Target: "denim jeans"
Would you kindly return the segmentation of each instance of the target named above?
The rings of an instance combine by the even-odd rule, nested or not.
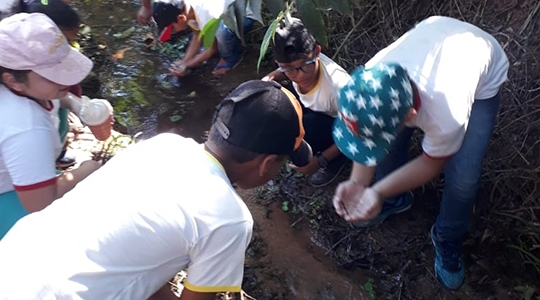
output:
[[[439,215],[434,226],[437,233],[437,241],[461,244],[461,240],[466,232],[481,179],[482,163],[495,123],[500,101],[500,95],[498,94],[491,98],[483,100],[475,100],[472,109],[468,125],[461,148],[449,159],[444,168],[445,181]],[[384,160],[377,166],[376,180],[381,179],[407,162],[408,158],[409,141],[415,129],[406,127],[397,137]],[[399,195],[388,201],[392,201],[404,195]]]
[[[231,65],[231,67],[239,61],[243,53],[242,45],[240,40],[237,36],[234,31],[230,29],[222,21],[216,35],[218,46],[218,50],[221,56],[221,58]],[[253,28],[254,20],[246,17],[243,23],[243,30],[244,34],[249,33]]]

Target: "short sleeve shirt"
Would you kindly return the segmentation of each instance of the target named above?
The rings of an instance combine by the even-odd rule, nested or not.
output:
[[[335,118],[338,110],[337,105],[338,90],[346,85],[351,79],[350,75],[339,65],[322,53],[319,56],[320,62],[319,66],[320,70],[318,81],[315,87],[307,93],[303,94],[300,92],[297,84],[293,82],[293,85],[299,96],[300,100],[305,107],[314,111],[324,113]]]
[[[474,25],[447,17],[434,16],[424,20],[389,46],[378,53],[365,65],[368,68],[380,62],[396,62],[406,68],[409,76],[418,88],[421,101],[417,117],[408,125],[421,128],[425,134],[422,146],[425,153],[432,157],[447,157],[457,152],[461,146],[466,130],[474,101],[480,101],[491,98],[497,94],[502,83],[506,82],[508,67],[508,60],[502,48],[495,38]]]
[[[16,95],[7,89],[4,85],[0,85],[0,98],[2,105],[0,112],[0,194],[14,190],[22,191],[36,189],[55,182],[56,174],[56,167],[55,162],[61,150],[60,140],[54,120],[51,116],[51,111],[55,110],[60,105],[58,100],[48,102],[48,109],[43,107],[36,102],[27,98]]]
[[[9,286],[0,288],[0,299],[147,299],[182,269],[188,268],[187,289],[199,292],[240,291],[243,274],[244,254],[251,237],[253,221],[250,212],[229,181],[223,168],[215,158],[205,152],[202,146],[193,141],[174,134],[162,134],[132,146],[117,155],[60,199],[41,211],[22,218],[0,242],[0,282],[10,282]],[[28,273],[41,279],[28,281]]]

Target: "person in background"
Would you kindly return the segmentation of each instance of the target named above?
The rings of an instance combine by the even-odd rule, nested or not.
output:
[[[224,75],[241,61],[243,53],[241,42],[234,31],[230,29],[221,21],[212,46],[202,51],[203,43],[201,36],[201,31],[210,20],[219,18],[233,4],[234,0],[206,1],[172,0],[158,0],[152,3],[152,16],[157,24],[161,42],[169,41],[172,33],[191,29],[192,33],[183,58],[174,62],[171,67],[170,71],[174,76],[181,77],[186,76],[189,72],[189,70],[198,66],[218,53],[222,56],[212,72],[213,75],[220,76]],[[243,33],[251,32],[256,18],[248,5],[246,8],[246,16],[243,21]],[[143,0],[142,10],[146,11],[146,0]]]
[[[59,105],[59,99],[67,95],[70,86],[77,84],[87,76],[93,65],[92,61],[71,47],[62,33],[52,20],[43,14],[37,13],[33,14],[19,13],[0,21],[0,97],[1,101],[0,118],[0,239],[16,221],[27,214],[41,210],[68,191],[100,166],[97,161],[87,161],[82,163],[79,168],[56,176],[56,160],[62,148],[57,129],[49,112]]]
[[[358,226],[375,226],[391,215],[408,210],[412,204],[412,195],[409,191],[428,182],[440,173],[444,171],[444,186],[439,214],[431,230],[431,237],[435,250],[435,275],[440,284],[448,290],[457,290],[465,279],[465,268],[462,258],[462,240],[466,232],[481,179],[482,163],[495,123],[500,101],[499,89],[506,80],[509,64],[503,49],[494,37],[474,25],[447,17],[435,16],[424,20],[352,73],[353,81],[341,90],[339,96],[339,116],[334,125],[334,139],[341,151],[355,162],[350,179],[338,185],[334,199],[334,207],[339,215]],[[422,153],[411,161],[408,157],[409,141],[416,127],[423,130]],[[372,184],[374,175],[377,182]]]
[[[1,20],[12,15],[16,13],[25,12],[25,11],[24,7],[29,4],[34,2],[38,2],[47,3],[47,1],[37,0],[3,0],[1,1],[0,2],[0,20]],[[74,0],[61,0],[66,3],[70,3],[74,2]]]
[[[128,147],[50,207],[22,218],[0,242],[0,282],[10,282],[0,290],[0,299],[53,299],[59,297],[70,299],[178,299],[171,291],[168,281],[178,272],[189,267],[180,300],[214,300],[218,292],[240,292],[243,276],[245,251],[251,239],[253,220],[248,208],[234,188],[249,189],[261,185],[275,177],[288,158],[299,167],[309,163],[312,155],[309,145],[303,140],[302,109],[292,93],[275,82],[252,80],[242,84],[223,99],[214,116],[207,141],[202,145],[176,134],[165,133]],[[155,155],[167,158],[167,164],[155,164]],[[40,279],[28,281],[28,272]],[[41,247],[45,243],[55,247]]]
[[[335,179],[348,161],[341,153],[334,143],[332,136],[332,126],[337,115],[337,99],[339,89],[347,84],[351,79],[348,73],[336,63],[321,52],[321,47],[299,19],[293,18],[289,25],[281,24],[276,30],[273,42],[273,52],[278,68],[262,79],[279,81],[287,79],[291,80],[294,88],[304,109],[303,121],[306,131],[306,140],[311,146],[316,155],[306,167],[300,168],[292,166],[294,169],[309,176],[308,183],[315,187],[325,186]]]

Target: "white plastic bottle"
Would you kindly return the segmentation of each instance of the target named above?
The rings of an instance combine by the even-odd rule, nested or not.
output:
[[[86,96],[78,97],[72,93],[68,93],[67,98],[69,100],[72,111],[80,118],[82,122],[90,128],[95,137],[99,140],[106,140],[110,136],[112,128],[111,117],[113,113],[113,108],[107,100],[101,99],[91,99]]]
[[[72,110],[76,113],[83,123],[89,126],[95,126],[100,125],[109,119],[113,109],[109,102],[103,99],[90,99],[86,96],[78,97],[72,93],[68,93],[68,98],[70,102]]]

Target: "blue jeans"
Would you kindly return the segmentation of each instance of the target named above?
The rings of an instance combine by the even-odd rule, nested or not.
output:
[[[230,67],[234,66],[240,59],[242,57],[243,51],[241,42],[234,31],[229,29],[222,21],[219,28],[216,33],[216,37],[218,45],[218,50],[220,54],[222,59],[226,61]],[[254,20],[246,17],[243,23],[243,30],[244,34],[250,32],[253,28]]]
[[[454,242],[461,245],[461,241],[467,229],[481,179],[482,163],[495,123],[500,101],[500,95],[498,94],[491,98],[483,100],[475,100],[472,109],[468,125],[461,148],[450,159],[445,166],[444,171],[445,181],[439,215],[435,224],[438,240],[442,242]],[[409,141],[415,129],[406,127],[398,136],[388,154],[382,162],[377,166],[376,181],[400,167],[408,161]],[[389,202],[403,195],[398,195]]]

